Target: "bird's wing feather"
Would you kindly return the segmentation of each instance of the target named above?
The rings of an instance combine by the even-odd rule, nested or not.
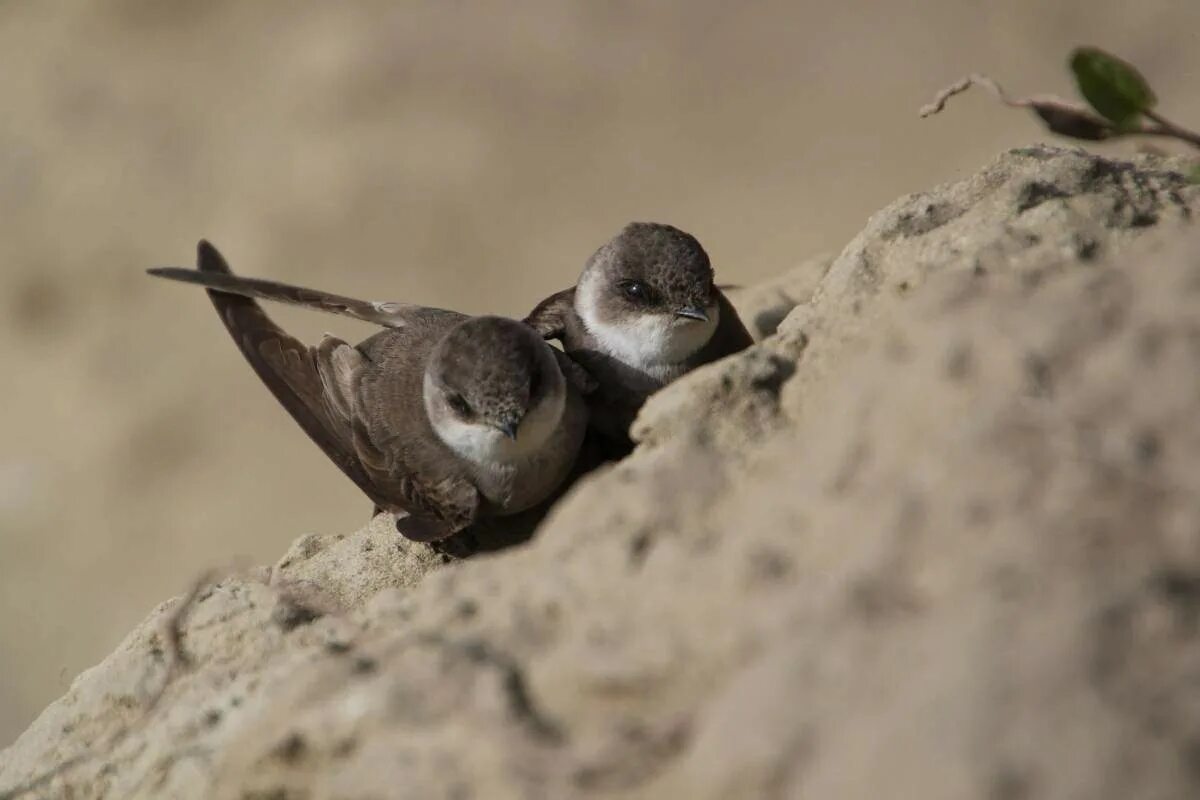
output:
[[[474,522],[480,512],[481,498],[475,486],[462,475],[437,473],[429,463],[415,465],[411,449],[400,442],[376,442],[365,419],[356,416],[352,424],[355,449],[366,471],[389,500],[379,505],[389,510],[407,512],[408,517],[398,521],[398,527],[408,538],[420,541],[431,541],[444,538],[465,528]]]
[[[221,318],[241,352],[270,391],[322,451],[378,506],[394,511],[407,511],[411,516],[397,525],[407,537],[425,541],[443,538],[469,525],[478,513],[479,497],[474,485],[459,476],[445,476],[420,470],[406,460],[402,442],[380,448],[367,435],[357,396],[358,378],[370,363],[363,351],[329,335],[315,348],[307,346],[280,330],[251,297],[210,288],[208,293]],[[198,245],[198,275],[235,277],[220,253],[204,240]],[[191,281],[203,285],[233,285],[215,281]]]
[[[351,432],[328,402],[314,350],[285,333],[262,310],[253,299],[212,289],[207,292],[219,315],[237,346],[260,379],[306,433],[339,468],[374,501],[379,502],[370,480],[354,452]],[[217,249],[204,240],[198,244],[198,274],[209,276],[233,276],[227,263]],[[327,348],[346,343],[323,343]]]
[[[575,289],[572,287],[549,296],[538,304],[523,321],[545,339],[562,339],[566,332],[568,317],[574,313],[574,297]]]
[[[718,291],[717,295],[718,299],[720,319],[717,330],[707,344],[693,357],[696,365],[708,363],[741,351],[753,345],[753,339],[740,318],[734,306],[722,292]]]
[[[572,287],[549,296],[538,304],[522,322],[534,329],[544,339],[555,339],[567,344],[572,331],[571,321],[575,315],[574,304],[575,289]],[[593,375],[570,356],[556,349],[551,348],[566,379],[582,394],[589,395],[596,391],[599,384]]]
[[[570,385],[582,395],[588,396],[596,392],[599,387],[599,382],[591,373],[569,355],[554,347],[550,348],[557,361],[561,371]]]
[[[146,271],[153,276],[189,283],[239,296],[280,302],[349,317],[386,327],[403,327],[411,314],[426,310],[423,306],[404,303],[361,300],[326,292],[264,279],[237,276],[229,272],[218,272],[171,267],[157,267]]]

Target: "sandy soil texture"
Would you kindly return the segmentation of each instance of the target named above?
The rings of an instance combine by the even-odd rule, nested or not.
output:
[[[1062,63],[1070,46],[1090,41],[1119,51],[1151,76],[1167,111],[1200,120],[1200,63],[1194,49],[1200,6],[1175,0],[1112,2],[761,4],[751,9],[712,0],[659,3],[363,3],[116,0],[68,4],[21,0],[0,5],[0,333],[0,356],[7,378],[0,428],[0,743],[8,742],[86,666],[98,662],[159,599],[179,593],[204,568],[271,561],[298,533],[354,530],[365,520],[366,504],[274,405],[236,354],[201,295],[143,277],[147,265],[188,262],[201,235],[217,242],[238,270],[367,296],[513,314],[571,281],[588,253],[628,219],[672,221],[702,238],[726,282],[756,284],[819,252],[839,252],[872,213],[899,195],[973,173],[1002,149],[1042,138],[1032,121],[970,96],[936,120],[917,120],[915,110],[934,90],[968,70],[986,69],[1015,90],[1071,91]],[[280,312],[280,319],[303,334],[366,332],[338,321]]]
[[[1200,792],[1195,711],[1200,697],[1200,420],[1200,237],[1200,186],[1187,181],[1181,159],[1112,160],[1043,146],[1010,150],[971,178],[903,197],[877,213],[838,257],[773,282],[772,290],[808,294],[769,338],[747,351],[699,369],[655,395],[637,420],[638,451],[578,483],[527,546],[445,564],[425,546],[402,541],[384,515],[351,535],[302,535],[272,566],[239,571],[158,606],[101,664],[81,675],[0,758],[0,796],[95,798],[590,798],[722,800],[749,798],[1187,798]]]

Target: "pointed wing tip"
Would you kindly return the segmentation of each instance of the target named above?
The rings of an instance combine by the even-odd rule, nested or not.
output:
[[[205,239],[201,239],[197,245],[197,269],[206,272],[213,272],[230,273],[231,271],[225,259],[215,246]]]
[[[178,267],[154,267],[146,269],[146,274],[155,277],[178,281],[193,282],[196,271],[191,269]]]
[[[557,292],[542,300],[521,322],[530,327],[544,339],[561,339],[564,334],[566,316],[573,311],[574,301],[574,288]]]
[[[148,268],[144,271],[150,276],[170,279],[188,281],[193,279],[197,271],[210,271],[229,272],[228,267],[220,253],[207,239],[200,239],[197,244],[197,269],[192,269],[173,266],[161,266]]]

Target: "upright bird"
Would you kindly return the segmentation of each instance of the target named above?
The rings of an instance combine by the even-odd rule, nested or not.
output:
[[[212,244],[199,242],[197,270],[166,267],[149,270],[150,274],[204,286],[234,341],[261,380],[313,441],[379,508],[396,514],[399,532],[418,541],[435,541],[496,518],[530,516],[557,494],[572,473],[587,428],[587,410],[581,393],[593,387],[587,376],[522,322],[492,316],[472,317],[452,311],[398,303],[369,303],[265,280],[237,277]],[[255,297],[297,304],[364,319],[388,327],[355,347],[329,335],[316,347],[305,346],[274,324],[255,301]]]
[[[627,432],[647,396],[694,368],[745,349],[754,342],[731,303],[716,285],[709,257],[695,237],[667,224],[631,223],[589,258],[576,285],[544,299],[524,321],[546,338],[560,340],[565,351],[597,381],[599,388],[588,397],[592,423],[610,442],[610,453],[618,457],[633,448]]]

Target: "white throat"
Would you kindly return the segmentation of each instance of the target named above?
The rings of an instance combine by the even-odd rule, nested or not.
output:
[[[719,322],[719,307],[715,302],[707,308],[708,320],[702,321],[679,317],[671,313],[654,313],[640,314],[618,323],[602,321],[596,314],[600,277],[582,279],[576,289],[575,308],[584,325],[604,352],[623,363],[659,379],[667,379],[676,367],[694,354],[707,343],[714,333]]]
[[[538,455],[560,425],[566,401],[565,381],[561,374],[551,373],[556,379],[540,401],[522,418],[515,441],[489,425],[464,421],[447,409],[440,391],[427,374],[423,388],[425,407],[435,433],[456,455],[480,468],[501,469],[514,467]]]

